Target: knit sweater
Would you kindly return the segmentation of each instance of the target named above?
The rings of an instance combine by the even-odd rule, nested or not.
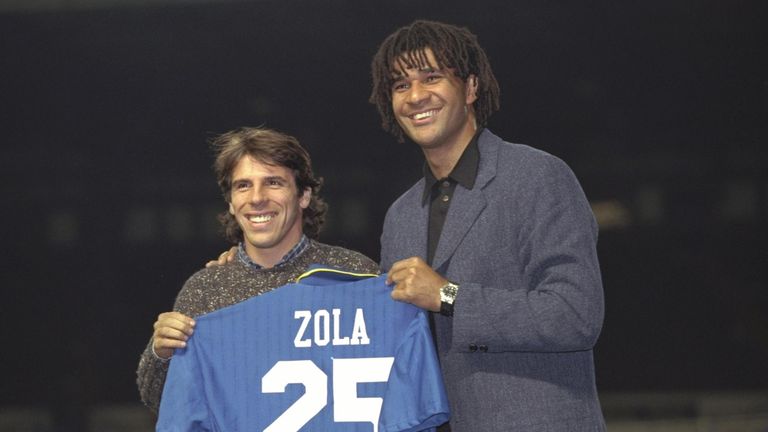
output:
[[[202,269],[191,276],[186,282],[178,294],[172,310],[194,317],[232,305],[295,281],[313,263],[354,272],[369,273],[379,273],[379,268],[377,264],[360,253],[339,247],[331,246],[311,240],[309,247],[297,257],[278,267],[256,270],[238,260],[225,265]],[[141,356],[137,372],[137,383],[142,401],[152,412],[157,413],[168,368],[169,362],[158,359],[152,353],[152,338]]]

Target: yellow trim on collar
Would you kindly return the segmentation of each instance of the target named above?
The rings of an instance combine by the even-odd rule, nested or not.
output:
[[[327,273],[341,274],[355,277],[364,278],[377,277],[377,274],[365,273],[358,273],[335,269],[329,268],[316,268],[308,271],[302,274],[296,278],[296,283],[300,282],[303,279],[310,276],[320,272]]]

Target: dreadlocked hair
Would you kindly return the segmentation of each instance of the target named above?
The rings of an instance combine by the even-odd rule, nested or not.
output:
[[[429,67],[450,68],[455,76],[466,82],[470,75],[476,76],[478,81],[477,100],[473,103],[478,126],[486,126],[489,117],[500,107],[500,90],[486,54],[479,44],[475,35],[465,28],[433,21],[419,20],[397,30],[386,38],[380,46],[371,63],[372,89],[369,102],[375,105],[381,117],[383,130],[393,134],[401,143],[404,139],[403,132],[396,120],[392,108],[392,86],[395,80],[393,73],[404,69]],[[431,49],[438,64],[430,65],[426,55],[426,49]]]

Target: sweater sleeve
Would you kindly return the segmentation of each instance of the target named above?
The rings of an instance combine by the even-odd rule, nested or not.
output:
[[[161,394],[168,368],[169,362],[158,359],[152,353],[152,338],[141,355],[137,372],[137,384],[142,402],[149,408],[151,412],[157,416],[158,412]]]
[[[164,384],[170,362],[160,360],[153,354],[152,349],[153,341],[151,337],[140,358],[137,373],[137,385],[142,402],[157,416]],[[194,317],[201,314],[204,305],[198,273],[189,278],[178,294],[174,304],[173,310],[189,316]]]

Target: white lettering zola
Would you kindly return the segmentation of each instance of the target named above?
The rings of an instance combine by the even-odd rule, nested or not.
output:
[[[321,309],[314,312],[307,310],[299,310],[294,312],[294,319],[300,321],[293,345],[298,348],[306,348],[314,346],[325,346],[329,344],[342,346],[349,345],[366,345],[370,344],[365,321],[364,313],[362,308],[356,308],[354,319],[351,331],[342,334],[341,324],[342,318],[341,309],[335,308],[330,311]]]

